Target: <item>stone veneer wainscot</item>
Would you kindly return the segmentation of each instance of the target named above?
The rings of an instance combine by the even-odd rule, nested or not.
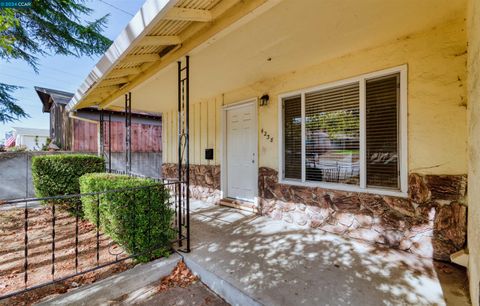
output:
[[[466,241],[466,222],[467,218],[466,195],[466,183],[467,179],[465,175],[429,175],[409,174],[409,198],[403,198],[365,193],[348,192],[321,188],[297,186],[278,183],[278,172],[271,168],[259,167],[259,193],[260,213],[279,220],[304,226],[308,226],[344,236],[381,244],[394,248],[411,252],[423,257],[448,260],[450,254],[463,248]],[[190,188],[192,197],[211,203],[220,201],[220,167],[216,165],[191,165],[190,170],[191,184]],[[177,178],[177,164],[164,164],[162,168],[165,178]]]
[[[220,166],[216,165],[190,165],[190,187],[191,197],[197,199],[213,204],[218,202],[221,198],[220,183]],[[178,168],[177,164],[169,163],[164,163],[162,166],[162,171],[164,178],[171,179],[178,178]]]
[[[305,225],[345,236],[382,244],[395,248],[411,252],[420,256],[449,261],[450,254],[463,248],[466,241],[466,224],[467,208],[465,204],[466,188],[466,175],[429,175],[409,174],[409,198],[403,198],[363,193],[348,192],[318,188],[287,185],[278,183],[278,173],[274,169],[263,167],[259,168],[259,190],[261,201],[261,212],[273,218],[300,225]]]

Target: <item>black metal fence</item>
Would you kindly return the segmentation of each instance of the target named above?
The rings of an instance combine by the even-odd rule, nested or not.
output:
[[[149,186],[128,188],[84,194],[66,195],[43,198],[33,198],[5,201],[0,206],[0,244],[0,286],[0,300],[56,283],[144,255],[154,253],[160,246],[153,243],[150,248],[128,253],[126,246],[120,244],[103,232],[100,215],[100,206],[106,204],[101,202],[104,195],[123,193],[135,194],[142,189],[148,189],[148,194],[153,195],[161,189],[169,194],[167,204],[174,212],[171,228],[176,236],[170,240],[172,248],[189,252],[189,208],[185,182],[157,180],[155,184]],[[84,197],[97,198],[97,217],[94,223],[81,218],[81,204]],[[64,202],[75,203],[72,211],[72,204],[66,207]],[[136,216],[125,216],[134,222]],[[152,200],[150,196],[147,207],[151,207]],[[181,248],[187,244],[186,250]],[[145,201],[144,197],[139,201]]]

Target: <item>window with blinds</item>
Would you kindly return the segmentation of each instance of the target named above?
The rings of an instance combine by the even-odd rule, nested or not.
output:
[[[401,141],[400,124],[401,109],[400,105],[401,85],[401,71],[379,77],[359,77],[349,84],[307,91],[282,99],[283,109],[283,178],[299,180],[303,182],[335,183],[362,189],[370,188],[406,191],[406,183],[402,183],[401,175],[407,174],[401,163],[400,154]]]
[[[317,181],[353,184],[359,184],[359,83],[355,83],[347,85],[318,91],[305,94],[306,173],[306,181]]]
[[[389,76],[375,79],[366,80],[366,178],[368,187],[382,187],[399,188],[398,140],[398,119],[399,97],[399,74]]]
[[[283,114],[284,122],[283,120],[284,140],[284,160],[288,161],[284,167],[284,177],[291,179],[302,179],[302,168],[301,164],[302,158],[302,146],[301,127],[302,129],[301,120],[302,122],[301,113],[301,96],[296,96],[283,100]]]

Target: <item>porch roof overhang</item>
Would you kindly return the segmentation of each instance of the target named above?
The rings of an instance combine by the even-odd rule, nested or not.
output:
[[[377,0],[360,1],[356,0],[333,1],[327,0],[219,0],[149,0],[103,57],[77,92],[68,106],[71,110],[93,106],[115,110],[123,108],[123,94],[131,91],[133,95],[132,107],[135,111],[154,112],[160,113],[175,107],[177,91],[176,61],[187,55],[191,55],[191,97],[196,101],[248,86],[325,61],[375,47],[432,27],[465,14],[466,0],[393,0],[389,1]],[[263,84],[262,88],[268,88],[269,84]]]
[[[267,9],[282,0],[147,0],[127,26],[102,57],[79,88],[67,106],[68,111],[95,106],[100,108],[121,109],[112,105],[110,103],[152,76],[159,71],[180,58],[196,47],[218,34],[233,24],[252,16],[258,11]]]

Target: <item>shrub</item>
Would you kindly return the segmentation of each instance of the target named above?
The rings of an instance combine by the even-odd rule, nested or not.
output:
[[[51,138],[48,137],[46,140],[46,141],[42,146],[41,151],[49,151],[49,146],[52,142]]]
[[[24,152],[28,151],[28,148],[24,145],[19,145],[21,146],[16,146],[7,148],[7,151],[10,152]]]
[[[34,156],[32,159],[32,173],[34,186],[37,197],[48,197],[81,193],[80,192],[79,178],[86,173],[101,172],[105,172],[105,163],[103,158],[92,155],[68,154],[60,154],[58,155],[52,155]],[[69,199],[57,200],[51,202],[64,204],[68,210],[73,210],[80,201],[78,198],[73,198]]]
[[[123,175],[118,175],[105,173],[85,174],[80,179],[81,194],[104,192],[97,195],[82,196],[82,205],[85,218],[95,225],[98,219],[101,229],[130,254],[135,254],[138,261],[145,262],[158,257],[167,255],[171,246],[170,242],[174,236],[174,232],[171,228],[174,212],[169,206],[170,192],[162,185],[150,179],[134,178]]]

